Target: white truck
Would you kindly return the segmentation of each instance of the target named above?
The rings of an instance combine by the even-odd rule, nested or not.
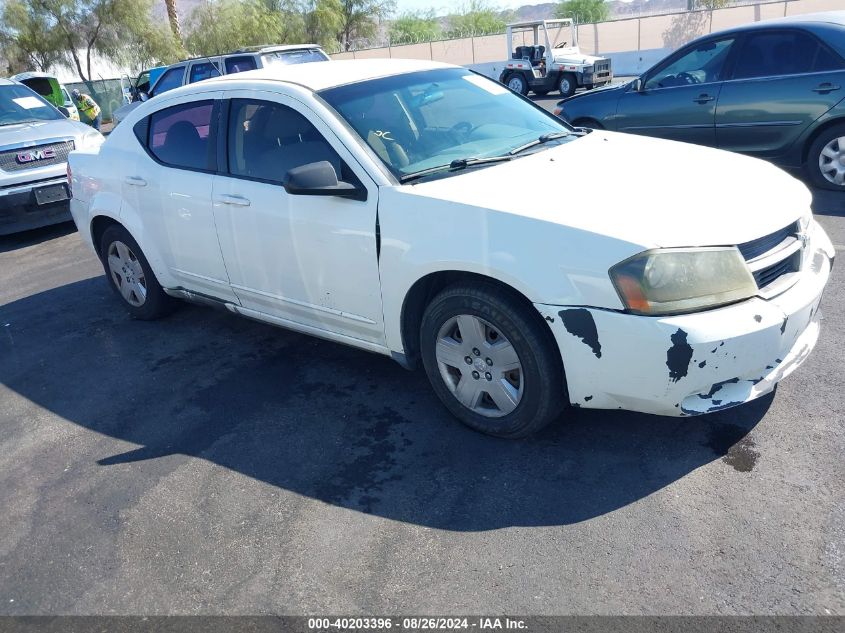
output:
[[[470,65],[471,69],[499,81],[520,94],[526,95],[531,91],[538,95],[544,95],[557,89],[563,97],[570,97],[580,86],[588,89],[610,83],[613,77],[610,58],[586,55],[580,51],[577,38],[577,29],[572,19],[562,19],[539,20],[514,23],[507,26],[507,49],[509,56],[508,61]]]

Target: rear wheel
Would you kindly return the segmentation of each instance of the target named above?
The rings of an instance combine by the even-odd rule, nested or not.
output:
[[[436,296],[426,308],[421,327],[420,338],[422,357],[426,372],[435,392],[452,414],[471,428],[497,437],[518,438],[534,433],[556,418],[564,404],[564,380],[558,349],[542,321],[525,306],[502,289],[492,286],[461,286],[449,287]]]
[[[156,319],[170,312],[173,304],[172,298],[165,294],[154,275],[143,253],[137,243],[128,231],[120,225],[112,225],[104,231],[101,242],[100,253],[106,276],[112,289],[120,296],[125,307],[134,318],[145,320]]]
[[[547,89],[534,89],[533,92],[537,95],[543,97],[541,96],[546,96],[549,92],[549,90]]]
[[[513,73],[507,78],[506,83],[507,87],[513,91],[524,96],[528,94],[528,82],[520,73]]]
[[[830,190],[845,191],[845,124],[834,126],[822,132],[813,143],[809,150],[805,167],[808,177],[814,185]]]
[[[569,97],[573,95],[577,88],[577,77],[571,73],[564,73],[561,77],[558,85],[561,96],[565,97]]]

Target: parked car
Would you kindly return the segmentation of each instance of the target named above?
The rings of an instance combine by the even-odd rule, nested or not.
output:
[[[98,147],[104,137],[84,124],[67,119],[53,106],[29,88],[13,81],[0,78],[0,236],[70,220],[66,165],[67,155],[74,149],[90,149]]]
[[[67,90],[54,76],[41,72],[26,72],[11,77],[12,80],[25,85],[40,95],[69,118],[76,121],[80,121],[78,111]]]
[[[218,76],[262,68],[323,61],[329,61],[330,57],[318,46],[313,44],[268,46],[245,48],[225,55],[184,60],[168,67],[163,71],[157,70],[158,80],[153,79],[152,70],[150,77],[152,87],[147,93],[140,89],[132,102],[119,108],[113,112],[113,120],[115,127],[141,102],[183,85],[194,83]]]
[[[158,66],[142,71],[134,80],[125,74],[121,76],[121,89],[124,101],[124,105],[144,100],[148,97],[151,85],[153,85],[158,78],[167,68],[166,66]]]
[[[713,149],[602,131],[579,131],[496,82],[456,66],[417,60],[354,60],[256,71],[179,89],[139,106],[101,147],[71,153],[72,211],[80,233],[101,259],[109,282],[132,316],[148,320],[167,314],[174,297],[220,305],[239,314],[392,357],[408,368],[422,362],[435,392],[454,415],[472,428],[498,436],[519,437],[537,430],[559,415],[565,404],[678,416],[702,414],[750,401],[766,393],[807,358],[819,335],[819,302],[831,269],[834,247],[811,213],[809,192],[800,182],[766,162]],[[542,187],[514,187],[513,182],[575,183],[563,205]],[[607,163],[622,165],[607,188]]]
[[[845,10],[755,23],[699,38],[671,55],[631,82],[561,101],[557,111],[574,125],[642,134],[711,146],[764,158],[787,168],[803,169],[813,185],[845,192]]]
[[[563,97],[571,96],[580,86],[589,89],[611,83],[613,77],[609,58],[588,55],[580,51],[577,36],[577,28],[572,18],[564,19],[536,20],[508,24],[506,28],[506,61],[501,62],[472,64],[471,69],[498,80],[515,92],[526,96],[530,91],[540,96],[557,89]]]

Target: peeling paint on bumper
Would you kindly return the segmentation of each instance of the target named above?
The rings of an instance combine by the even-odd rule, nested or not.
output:
[[[649,317],[580,306],[535,305],[549,325],[557,341],[565,366],[570,401],[574,406],[602,409],[622,409],[669,416],[699,415],[739,405],[771,392],[777,383],[799,367],[808,357],[819,337],[821,295],[830,275],[834,250],[825,232],[814,222],[799,281],[787,291],[769,300],[755,298],[730,306],[693,314],[662,317]],[[562,315],[571,315],[578,310],[579,328],[567,328]],[[597,338],[583,336],[585,331],[591,332],[594,323]]]

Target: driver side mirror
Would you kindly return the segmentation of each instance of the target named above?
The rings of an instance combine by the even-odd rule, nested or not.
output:
[[[365,188],[356,186],[350,183],[338,180],[334,167],[327,161],[319,161],[306,164],[288,171],[284,187],[288,194],[294,195],[331,196],[348,198],[363,201],[367,200],[367,192]]]
[[[69,109],[63,106],[58,106],[57,108],[63,116],[67,117],[65,118],[70,118],[70,113]]]
[[[631,91],[636,92],[642,92],[644,87],[644,83],[642,78],[638,77],[631,82]]]
[[[146,92],[140,91],[138,93],[138,98],[140,102],[144,102],[150,99],[149,95]]]

